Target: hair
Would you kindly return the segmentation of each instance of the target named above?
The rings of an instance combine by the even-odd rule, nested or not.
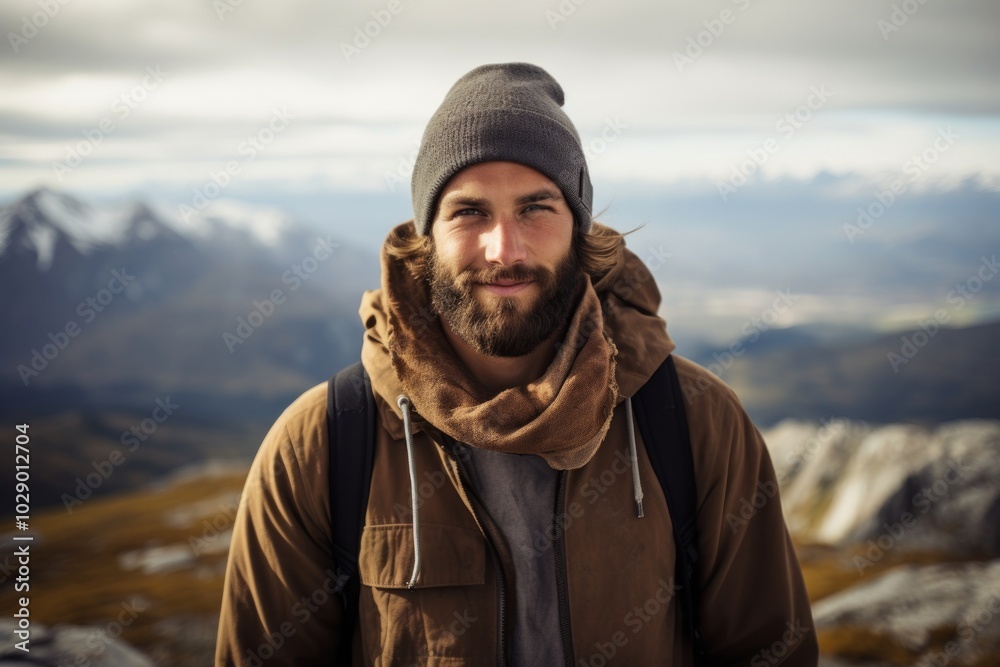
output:
[[[617,231],[594,220],[594,224],[588,234],[577,229],[574,235],[574,246],[582,269],[590,275],[592,283],[596,283],[613,268],[619,260],[619,255],[625,243],[624,237],[636,230],[623,233]]]
[[[624,237],[636,230],[622,233],[595,221],[590,232],[583,232],[576,228],[573,239],[574,250],[582,270],[589,274],[593,283],[596,283],[614,267],[618,261],[620,249],[624,246]],[[421,235],[409,231],[407,227],[401,226],[392,230],[387,239],[386,251],[389,256],[402,262],[414,277],[419,280],[429,279],[430,273],[432,245],[431,234]]]
[[[386,253],[394,259],[402,261],[404,265],[417,280],[423,280],[429,278],[430,274],[431,238],[430,234],[423,235],[417,234],[403,224],[392,229],[386,241]]]

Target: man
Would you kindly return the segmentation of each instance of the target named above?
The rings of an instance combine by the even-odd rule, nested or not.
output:
[[[563,110],[562,88],[545,71],[530,64],[478,67],[455,83],[426,129],[413,173],[414,220],[393,229],[382,250],[382,289],[365,293],[360,312],[366,328],[362,356],[379,411],[373,467],[358,561],[361,587],[357,628],[351,637],[341,637],[343,611],[332,556],[327,468],[326,386],[313,387],[290,406],[268,434],[251,469],[234,529],[219,632],[218,665],[327,665],[339,641],[352,642],[355,664],[690,665],[695,661],[674,585],[675,548],[668,505],[632,417],[631,399],[675,348],[657,311],[660,297],[651,275],[617,233],[591,221],[591,187],[579,136]],[[699,623],[707,663],[729,665],[816,665],[817,648],[808,599],[780,509],[775,476],[761,437],[730,390],[697,364],[675,357],[690,430],[697,494]]]

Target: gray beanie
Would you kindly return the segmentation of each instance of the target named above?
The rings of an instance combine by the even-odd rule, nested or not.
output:
[[[561,108],[565,99],[560,85],[543,68],[525,63],[482,65],[461,77],[452,87],[426,127],[411,177],[415,226],[419,234],[428,235],[442,190],[449,179],[463,168],[477,163],[496,160],[516,162],[540,171],[559,186],[579,228],[586,233],[591,228],[592,188],[579,136],[571,121]]]

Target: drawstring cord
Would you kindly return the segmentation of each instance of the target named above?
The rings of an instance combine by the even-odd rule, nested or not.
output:
[[[421,560],[419,529],[419,517],[418,496],[415,459],[412,431],[410,419],[410,399],[403,394],[397,397],[397,405],[402,412],[407,454],[411,496],[411,508],[413,528],[414,563],[410,578],[406,584],[408,589],[413,589],[419,579]],[[627,427],[628,433],[633,486],[637,517],[643,518],[644,514],[642,502],[643,498],[637,455],[632,404],[630,396],[626,401]]]
[[[644,517],[642,502],[643,498],[643,493],[640,480],[635,437],[634,423],[631,397],[627,397],[626,402],[627,426],[629,442],[631,467],[632,467],[632,477],[637,516],[640,518]]]
[[[410,420],[410,401],[408,397],[402,394],[397,397],[397,405],[402,412],[407,453],[411,496],[411,505],[413,529],[414,563],[412,573],[406,585],[408,589],[413,589],[419,577],[421,560],[420,551],[418,504],[418,495],[412,432]]]

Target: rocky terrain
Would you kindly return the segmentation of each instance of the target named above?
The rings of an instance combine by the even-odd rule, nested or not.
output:
[[[13,646],[18,640],[14,634],[16,623],[4,620],[0,625],[0,667],[25,667],[29,665],[72,665],[85,664],[94,667],[154,667],[154,663],[140,652],[115,638],[109,637],[105,629],[93,627],[61,626],[50,628],[43,626],[33,626],[30,655]]]
[[[824,652],[832,661],[826,664],[986,666],[1000,663],[1000,422],[978,420],[948,423],[931,428],[908,425],[877,426],[840,420],[817,424],[787,420],[764,433],[782,486],[783,512],[798,544]]]

